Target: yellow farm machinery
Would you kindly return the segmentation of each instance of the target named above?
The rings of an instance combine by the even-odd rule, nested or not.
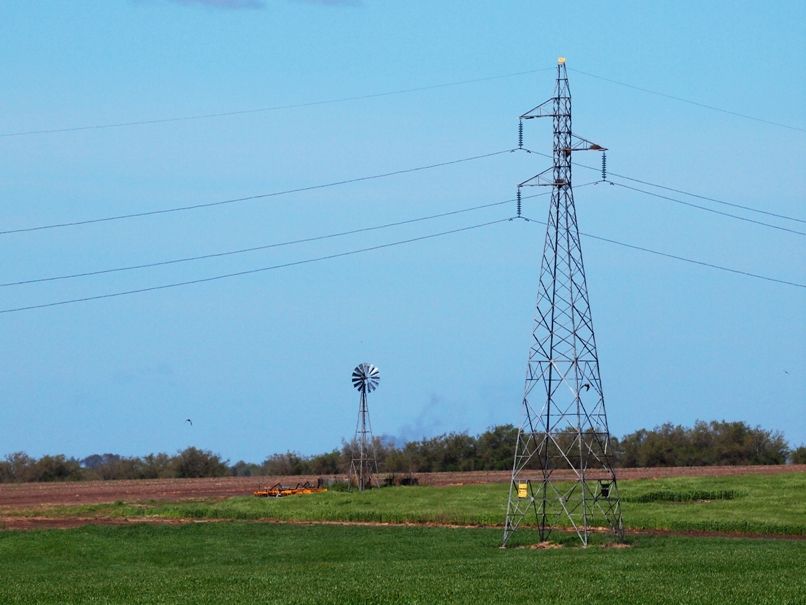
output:
[[[271,486],[256,490],[253,493],[254,496],[276,498],[295,495],[306,495],[327,492],[327,488],[321,486],[321,483],[315,486],[308,481],[301,483],[297,483],[295,487],[288,486],[284,486],[279,482]]]

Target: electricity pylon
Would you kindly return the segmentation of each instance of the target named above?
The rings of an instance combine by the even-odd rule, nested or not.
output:
[[[523,120],[551,116],[554,125],[553,166],[519,185],[518,192],[525,186],[547,186],[552,188],[547,230],[543,252],[532,344],[530,348],[522,405],[524,416],[517,438],[503,538],[504,547],[526,516],[534,512],[541,542],[558,526],[571,527],[586,546],[592,529],[606,527],[620,539],[624,536],[617,481],[612,467],[610,441],[572,188],[572,154],[577,151],[605,149],[572,133],[571,102],[565,59],[558,59],[555,96],[520,116],[520,137],[522,146]]]

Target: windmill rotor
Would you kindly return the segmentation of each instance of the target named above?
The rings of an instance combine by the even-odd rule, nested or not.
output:
[[[369,363],[361,363],[353,370],[352,377],[352,383],[354,387],[362,393],[372,392],[377,388],[380,377],[379,369],[375,366]]]

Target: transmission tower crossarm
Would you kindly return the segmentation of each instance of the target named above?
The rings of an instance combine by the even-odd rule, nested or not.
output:
[[[554,117],[556,114],[554,104],[555,98],[552,97],[521,115],[518,119],[524,120],[545,117]]]
[[[563,151],[607,151],[607,148],[581,137],[571,133],[571,147]]]
[[[554,175],[554,168],[550,167],[530,178],[518,184],[518,188],[529,186],[553,186],[557,184]]]

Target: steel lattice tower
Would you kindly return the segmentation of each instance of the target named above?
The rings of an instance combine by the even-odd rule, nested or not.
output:
[[[372,432],[367,401],[367,393],[375,390],[379,382],[379,369],[370,363],[362,363],[355,368],[352,374],[353,385],[360,393],[359,411],[356,426],[355,434],[352,445],[352,458],[348,478],[348,484],[351,488],[354,482],[361,492],[368,487],[379,486],[377,478],[378,470],[374,449]],[[357,446],[358,452],[354,451]]]
[[[537,185],[552,187],[548,221],[542,260],[532,344],[530,348],[523,399],[524,418],[519,430],[513,466],[503,538],[504,547],[527,514],[535,513],[541,542],[546,540],[552,529],[560,525],[571,525],[586,546],[592,527],[608,527],[619,539],[623,538],[623,525],[616,477],[612,467],[610,441],[572,188],[572,151],[605,149],[572,134],[571,99],[564,57],[558,60],[555,96],[520,117],[520,138],[522,147],[523,120],[551,116],[554,125],[553,167],[520,184],[518,190],[518,212],[520,216],[520,187]]]

